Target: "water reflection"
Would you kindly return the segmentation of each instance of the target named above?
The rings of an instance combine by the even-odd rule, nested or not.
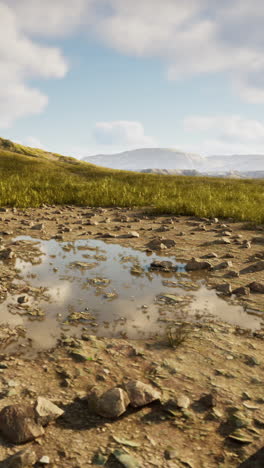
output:
[[[154,254],[150,255],[114,244],[110,244],[97,240],[80,240],[69,243],[58,242],[54,240],[46,241],[40,240],[39,246],[43,254],[38,265],[17,259],[15,266],[21,270],[19,284],[27,283],[34,287],[46,287],[50,300],[41,297],[35,300],[35,305],[45,313],[45,319],[41,321],[31,320],[19,311],[16,315],[10,314],[10,304],[17,305],[17,297],[9,296],[1,306],[1,321],[13,324],[24,324],[27,328],[29,336],[37,348],[48,348],[54,345],[62,330],[66,330],[73,335],[78,335],[83,328],[94,334],[101,336],[126,336],[132,339],[162,334],[169,323],[175,319],[215,317],[228,322],[253,329],[260,329],[262,318],[246,313],[242,307],[230,304],[218,297],[214,290],[208,290],[200,279],[194,279],[184,272],[184,265],[176,262],[175,258],[161,257]],[[178,272],[172,273],[149,272],[149,265],[155,260],[169,260],[178,265]],[[131,267],[140,268],[139,274],[131,274]],[[72,320],[72,314],[76,312],[80,314],[76,320]],[[30,237],[20,236],[16,240],[30,240]],[[92,319],[87,320],[84,311],[90,314]],[[93,268],[86,268],[89,263],[93,263]]]

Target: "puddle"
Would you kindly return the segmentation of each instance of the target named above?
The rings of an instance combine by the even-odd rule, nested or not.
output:
[[[16,259],[16,266],[20,271],[20,279],[15,282],[19,290],[17,295],[9,295],[1,305],[1,322],[16,325],[24,325],[35,349],[48,349],[55,345],[62,332],[77,336],[85,329],[89,333],[109,337],[127,337],[131,339],[142,339],[163,334],[169,323],[179,319],[198,319],[215,318],[250,329],[260,329],[263,324],[262,317],[248,313],[240,306],[233,305],[218,297],[214,290],[208,290],[203,280],[194,277],[184,272],[184,265],[176,262],[174,257],[162,257],[155,254],[149,254],[97,240],[80,240],[70,243],[38,240],[38,246],[42,253],[37,262],[32,262]],[[178,272],[164,273],[149,270],[150,264],[155,260],[171,260],[178,268]],[[32,297],[31,292],[23,294],[24,285],[43,289]],[[36,239],[20,236],[14,240],[36,243]],[[18,304],[17,299],[24,295],[30,298],[28,302]]]

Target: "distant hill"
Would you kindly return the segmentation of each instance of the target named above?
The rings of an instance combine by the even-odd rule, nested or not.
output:
[[[161,171],[165,174],[169,171],[175,171],[174,174],[179,173],[178,171],[196,171],[200,173],[204,173],[224,176],[231,172],[235,172],[238,176],[240,172],[255,174],[256,171],[264,171],[264,155],[245,155],[215,156],[205,157],[197,154],[181,152],[177,150],[162,148],[147,148],[145,149],[138,149],[115,154],[99,154],[94,156],[84,157],[85,161],[101,166],[115,169],[139,171],[148,171],[153,170],[153,172]],[[243,177],[256,177],[250,174]],[[184,174],[187,175],[195,175],[193,174]]]
[[[237,171],[217,172],[201,172],[194,170],[179,170],[171,169],[173,170],[168,169],[148,168],[139,172],[152,174],[173,175],[195,176],[206,177],[211,177],[239,179],[264,179],[264,171],[248,171],[244,172]]]
[[[83,158],[85,161],[105,167],[109,167],[114,169],[131,170],[137,171],[148,168],[169,169],[203,169],[207,159],[197,154],[180,152],[176,150],[163,148],[147,148],[145,149],[138,149],[110,155],[101,154]]]

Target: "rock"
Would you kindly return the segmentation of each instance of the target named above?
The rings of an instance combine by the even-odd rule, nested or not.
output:
[[[264,283],[255,282],[255,281],[251,283],[246,286],[250,289],[251,292],[255,293],[259,293],[264,294]]]
[[[147,244],[147,247],[152,250],[164,250],[168,248],[166,246],[161,239],[157,238],[155,239],[154,239]]]
[[[126,410],[129,403],[129,398],[125,390],[119,387],[115,387],[102,394],[99,398],[95,398],[95,407],[94,409],[97,414],[103,417],[112,418],[116,418],[123,414]]]
[[[42,223],[38,223],[40,224],[36,224],[31,227],[32,230],[43,230],[44,228],[44,224]]]
[[[217,291],[225,295],[230,295],[232,292],[232,288],[230,284],[231,283],[224,283],[217,285],[216,288]]]
[[[177,271],[177,266],[173,266],[172,262],[168,261],[153,261],[150,265],[150,270],[153,271],[161,271],[166,272]]]
[[[264,237],[254,237],[253,239],[252,237],[252,242],[256,244],[264,244]]]
[[[214,258],[218,258],[218,255],[216,253],[212,252],[210,253],[209,253],[202,257],[203,258],[207,258],[209,259]]]
[[[256,272],[263,271],[264,269],[264,261],[262,260],[261,260],[257,262],[256,263],[245,268],[240,271],[240,274],[246,274]]]
[[[116,461],[120,467],[129,468],[139,468],[143,466],[138,462],[136,458],[129,454],[121,450],[117,449],[116,449],[108,458],[106,466],[117,466]]]
[[[117,236],[119,238],[138,238],[140,237],[139,233],[135,231],[131,231],[131,232]]]
[[[162,239],[162,242],[167,248],[171,248],[175,246],[176,244],[176,242],[172,239]]]
[[[251,242],[249,241],[244,241],[242,247],[245,248],[250,249],[251,247]]]
[[[39,463],[43,465],[47,465],[50,464],[50,458],[47,456],[43,456],[38,460],[38,464]]]
[[[186,270],[189,271],[210,270],[211,270],[212,266],[209,262],[200,261],[194,258],[194,257],[189,261],[187,262],[186,266]]]
[[[245,296],[246,294],[246,296],[250,294],[250,290],[249,288],[245,286],[240,286],[242,287],[239,287],[233,290],[233,294],[240,296]]]
[[[35,417],[35,413],[34,409],[30,406],[22,405],[17,404],[4,407],[0,413],[0,430],[7,439],[11,442],[17,444],[25,443],[43,435],[44,431],[43,427],[36,421]]]
[[[38,397],[35,406],[35,410],[37,421],[41,425],[45,426],[51,422],[64,414],[64,411],[56,405],[47,399],[46,399],[42,397]]]
[[[182,395],[177,398],[177,405],[179,408],[186,409],[189,407],[191,402],[189,398],[185,395]]]
[[[211,243],[214,244],[221,244],[219,245],[224,244],[224,245],[227,244],[231,244],[231,243],[230,239],[226,237],[222,237],[222,238],[216,240]]]
[[[0,463],[0,468],[27,468],[31,467],[36,463],[37,459],[35,452],[30,448],[25,449],[27,450],[22,450],[9,457],[1,462]]]
[[[227,272],[226,273],[224,276],[226,278],[233,278],[238,277],[240,276],[239,272],[238,272],[234,270],[231,270]]]
[[[224,261],[217,265],[212,268],[213,271],[215,271],[231,267],[233,266],[232,261]]]
[[[0,259],[3,260],[9,260],[15,257],[14,253],[11,248],[8,248],[0,250]]]
[[[124,387],[128,395],[129,400],[132,407],[140,407],[148,404],[156,400],[159,400],[161,396],[160,392],[156,390],[151,386],[140,381],[136,380],[132,380],[124,385]]]
[[[28,300],[28,296],[23,295],[23,296],[18,297],[17,301],[19,304],[23,304],[28,302],[29,298]]]
[[[170,460],[178,457],[179,454],[177,450],[172,447],[167,447],[164,452],[164,458],[168,460]]]

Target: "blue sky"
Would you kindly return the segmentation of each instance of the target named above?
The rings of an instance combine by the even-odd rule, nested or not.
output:
[[[263,29],[264,5],[261,0],[239,0],[227,1],[191,0],[185,2],[175,0],[59,0],[0,0],[0,114],[0,136],[22,143],[80,157],[100,153],[110,153],[142,147],[170,147],[201,154],[264,153],[264,33]]]

